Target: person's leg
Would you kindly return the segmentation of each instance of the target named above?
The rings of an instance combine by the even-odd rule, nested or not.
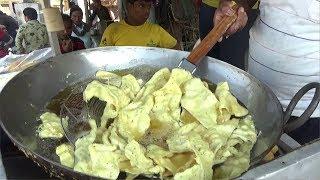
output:
[[[316,118],[311,118],[304,124],[300,127],[296,129],[289,133],[287,134],[301,144],[304,144],[316,139],[320,137],[320,117]],[[297,117],[292,117],[293,119]]]
[[[252,10],[248,12],[248,22],[246,26],[240,31],[232,35],[227,39],[224,39],[220,44],[220,60],[224,61],[232,65],[244,70],[245,68],[245,54],[248,49],[249,45],[249,31],[252,26],[253,26],[254,22],[257,17],[258,13],[258,10]]]
[[[201,3],[199,15],[199,24],[200,38],[201,40],[204,39],[207,34],[212,30],[213,26],[213,18],[216,8],[211,7],[203,3]],[[213,48],[212,50],[208,52],[207,56],[213,57],[219,59],[219,43],[217,43]]]

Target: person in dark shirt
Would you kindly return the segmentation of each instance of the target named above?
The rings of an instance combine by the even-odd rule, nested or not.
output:
[[[107,25],[107,26],[113,22],[113,21],[110,15],[108,8],[104,6],[102,6],[101,1],[102,0],[93,0],[92,8],[93,12],[93,13],[89,18],[89,25],[93,26],[92,25],[94,24],[92,24],[94,20],[96,17],[97,16],[99,17],[100,21],[105,21]]]
[[[16,36],[17,32],[17,30],[19,27],[18,22],[13,18],[4,13],[0,10],[0,24],[1,24],[5,26],[8,33],[13,39],[14,40]],[[12,42],[12,46],[14,45]]]
[[[83,49],[86,49],[82,40],[76,37],[71,36],[73,28],[73,23],[70,17],[71,16],[65,15],[67,14],[62,14],[62,17],[65,28],[65,31],[59,32],[58,35],[60,47],[61,53],[66,53]]]

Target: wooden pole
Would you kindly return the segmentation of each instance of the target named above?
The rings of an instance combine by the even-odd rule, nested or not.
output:
[[[48,32],[49,37],[49,41],[52,49],[54,53],[54,56],[61,55],[60,47],[58,38],[57,33],[58,32]],[[49,8],[50,8],[50,0],[40,0],[40,2],[42,9]]]

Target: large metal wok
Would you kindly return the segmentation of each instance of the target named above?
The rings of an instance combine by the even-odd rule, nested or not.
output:
[[[66,176],[76,178],[90,178],[89,176],[75,172],[71,169],[61,165],[58,160],[51,155],[44,154],[42,149],[37,142],[36,130],[39,123],[37,119],[41,113],[45,111],[45,106],[57,93],[71,84],[78,82],[93,76],[96,71],[100,69],[104,69],[109,71],[126,69],[125,72],[129,72],[138,77],[147,80],[152,76],[155,71],[163,67],[173,68],[177,66],[181,59],[187,56],[188,52],[154,48],[130,47],[111,47],[105,48],[93,49],[75,52],[52,58],[46,62],[27,69],[16,76],[5,87],[0,96],[0,111],[1,125],[12,141],[28,156],[55,176]],[[247,73],[239,69],[221,61],[211,58],[206,57],[199,65],[195,75],[213,83],[217,83],[223,81],[228,81],[232,92],[249,110],[252,114],[255,121],[255,125],[259,133],[258,139],[252,151],[251,161],[253,165],[263,158],[266,153],[279,139],[284,129],[286,121],[290,115],[290,111],[285,116],[278,100],[271,90]],[[315,83],[303,89],[306,91],[314,87],[318,87],[316,97],[318,101],[314,100],[309,112],[305,113],[305,118],[308,118],[316,107],[319,99],[319,84]]]

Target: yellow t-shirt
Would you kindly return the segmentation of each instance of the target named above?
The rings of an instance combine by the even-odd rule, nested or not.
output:
[[[219,0],[202,0],[202,2],[209,6],[217,8],[219,5]]]
[[[202,0],[202,2],[212,7],[213,7],[217,8],[219,5],[220,0]],[[254,5],[252,9],[257,9],[259,0],[258,0],[256,4]]]
[[[154,47],[169,48],[173,48],[178,41],[174,38],[160,26],[156,24],[154,24],[147,22],[140,26],[134,26],[128,25],[123,19],[119,22],[113,23],[107,27],[105,31],[101,40],[100,46],[143,46]]]

